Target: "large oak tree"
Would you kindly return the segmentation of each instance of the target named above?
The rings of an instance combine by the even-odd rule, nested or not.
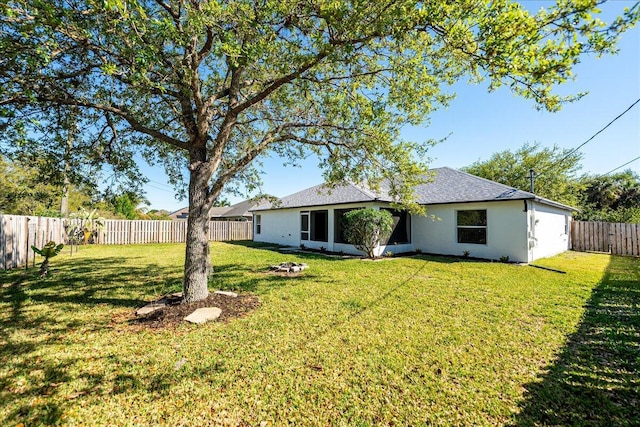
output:
[[[331,183],[346,179],[358,181],[392,178],[394,194],[403,202],[411,205],[411,188],[424,168],[419,156],[422,146],[397,140],[400,126],[423,123],[434,109],[451,100],[441,87],[467,77],[473,81],[488,80],[492,89],[504,85],[547,110],[557,110],[565,99],[553,94],[554,86],[572,77],[571,70],[582,54],[612,52],[617,35],[638,19],[638,5],[607,26],[596,18],[599,0],[559,0],[557,5],[530,14],[521,4],[509,0],[411,1],[407,0],[355,1],[315,0],[206,1],[185,0],[1,0],[0,5],[0,109],[9,122],[59,104],[99,113],[95,127],[111,134],[125,150],[137,146],[174,169],[183,158],[189,170],[189,214],[184,281],[185,301],[194,301],[206,297],[209,260],[207,233],[209,210],[226,185],[239,177],[252,178],[256,159],[273,152],[293,161],[313,152],[321,156],[326,179]]]

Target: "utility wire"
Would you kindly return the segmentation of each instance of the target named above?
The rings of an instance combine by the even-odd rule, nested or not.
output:
[[[640,102],[640,98],[639,98],[625,110],[617,116],[606,125],[594,134],[588,139],[584,142],[568,153],[565,156],[555,163],[541,172],[537,173],[537,177],[538,177],[546,172],[551,168],[562,162],[585,145],[591,141],[615,122],[623,116],[635,106]]]
[[[165,188],[158,187],[154,185],[147,183],[148,184],[144,184],[148,187],[153,188],[157,190],[169,193],[173,193],[173,191]]]
[[[148,181],[159,185],[165,186],[171,188],[173,188],[174,187],[168,184],[157,181],[150,179],[148,179]]]
[[[602,175],[605,176],[635,161],[640,159],[640,156],[637,157],[627,162],[622,165],[615,168],[604,174]]]

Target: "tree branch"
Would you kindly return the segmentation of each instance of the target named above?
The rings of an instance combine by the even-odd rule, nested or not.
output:
[[[54,103],[64,105],[70,105],[94,109],[106,112],[109,112],[121,117],[130,124],[133,130],[143,133],[163,142],[185,150],[189,149],[189,144],[175,138],[169,136],[155,129],[150,128],[144,125],[133,116],[125,107],[119,106],[86,102],[67,97],[37,96],[38,102]],[[27,103],[31,100],[23,97],[20,101]]]

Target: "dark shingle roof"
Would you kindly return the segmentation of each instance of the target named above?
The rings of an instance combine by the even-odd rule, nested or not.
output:
[[[250,209],[260,202],[250,199],[249,199],[230,206],[212,207],[209,213],[211,218],[234,218],[245,217],[250,218],[251,214]],[[188,216],[189,208],[185,207],[170,214],[175,219],[186,219]]]
[[[280,199],[278,203],[265,203],[250,209],[253,211],[257,210],[280,209],[299,207],[343,204],[365,202],[377,200],[376,194],[368,190],[350,183],[336,186],[335,188],[330,188],[324,184],[318,185],[284,197]]]
[[[462,203],[484,201],[532,199],[536,196],[531,193],[519,190],[508,186],[447,167],[432,170],[434,173],[431,181],[417,186],[415,190],[418,203],[425,204]]]
[[[443,167],[430,170],[428,182],[415,187],[416,202],[423,205],[496,201],[513,200],[533,200],[558,207],[569,209],[573,208],[502,184],[447,167]],[[282,198],[279,204],[262,204],[252,209],[252,211],[303,207],[378,201],[391,203],[392,199],[389,195],[389,185],[382,184],[378,194],[353,183],[348,183],[329,190],[325,185],[319,185]]]
[[[252,200],[246,200],[230,206],[222,207],[213,207],[210,212],[210,216],[212,217],[229,218],[234,217],[251,216],[249,210],[258,203]]]

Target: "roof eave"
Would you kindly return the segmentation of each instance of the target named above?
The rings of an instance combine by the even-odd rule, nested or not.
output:
[[[323,206],[348,205],[352,204],[373,203],[392,203],[392,200],[384,200],[376,198],[377,199],[367,199],[352,201],[340,202],[325,204],[327,203],[319,204],[298,205],[290,206],[260,207],[256,207],[250,210],[250,212],[267,211],[274,210],[297,209],[301,209],[318,207]]]
[[[578,212],[581,210],[577,208],[572,206],[567,205],[544,198],[542,197],[536,196],[532,199],[536,202],[563,209]]]

